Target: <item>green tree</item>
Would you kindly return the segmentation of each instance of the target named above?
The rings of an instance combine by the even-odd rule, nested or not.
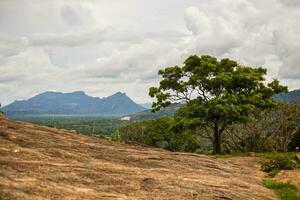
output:
[[[216,58],[208,55],[202,56],[193,55],[187,58],[182,67],[177,66],[164,68],[164,70],[160,70],[158,74],[162,76],[159,87],[150,87],[149,94],[154,100],[152,107],[152,111],[157,111],[175,102],[185,102],[184,106],[178,111],[180,113],[176,121],[183,127],[189,128],[198,127],[202,127],[208,132],[212,132],[211,137],[214,153],[221,153],[222,134],[227,126],[235,123],[248,121],[251,113],[258,107],[263,110],[272,107],[276,105],[272,98],[273,95],[279,93],[287,91],[287,87],[280,84],[276,79],[266,85],[265,81],[266,69],[259,67],[257,68],[242,66],[235,61],[228,59],[217,60]]]

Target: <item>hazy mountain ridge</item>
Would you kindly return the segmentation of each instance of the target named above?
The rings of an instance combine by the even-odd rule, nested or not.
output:
[[[166,116],[169,117],[173,117],[175,113],[182,105],[183,104],[175,103],[174,103],[165,108],[163,108],[160,110],[156,112],[152,112],[152,110],[150,109],[135,113],[134,113],[130,115],[129,114],[130,120],[134,121],[138,121],[147,120],[156,119],[160,117]]]
[[[70,93],[52,92],[48,91],[37,95],[27,100],[15,101],[1,109],[9,116],[24,115],[33,115],[46,114],[53,115],[51,114],[64,115],[95,115],[112,116],[131,115],[132,120],[153,119],[162,116],[172,116],[179,106],[174,105],[162,110],[161,112],[153,113],[146,108],[151,104],[137,104],[124,93],[118,92],[110,96],[102,98],[89,96],[82,91],[78,91]],[[295,90],[285,93],[279,94],[274,96],[274,100],[281,102],[300,102],[300,90]]]
[[[151,109],[152,105],[152,103],[141,103],[143,104],[138,104],[147,109]]]
[[[286,93],[278,94],[274,96],[274,99],[281,102],[293,102],[300,103],[300,89],[296,90],[294,90]]]
[[[104,98],[92,97],[87,95],[82,91],[71,92],[73,93],[49,92],[45,92],[35,96],[27,100],[16,101],[6,106],[2,109],[8,116],[15,115],[42,114],[49,114],[72,115],[124,115],[142,111],[146,109],[145,108],[137,104],[132,100],[124,93],[118,92],[110,96]]]

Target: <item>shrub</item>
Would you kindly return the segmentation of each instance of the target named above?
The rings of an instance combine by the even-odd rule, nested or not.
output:
[[[120,142],[121,140],[121,136],[119,132],[120,131],[116,131],[116,132],[110,135],[105,137],[105,139],[112,141]]]
[[[292,160],[287,157],[283,155],[275,155],[274,157],[267,161],[262,163],[261,167],[262,171],[267,172],[268,172],[270,176],[275,176],[280,170],[284,170],[293,169],[297,166],[296,165]]]

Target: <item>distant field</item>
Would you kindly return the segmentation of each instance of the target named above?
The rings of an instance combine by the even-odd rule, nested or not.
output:
[[[46,116],[40,115],[42,116],[30,116],[14,117],[14,119],[29,122],[36,124],[44,125],[59,128],[70,130],[75,130],[80,133],[88,135],[107,135],[111,134],[117,130],[120,126],[125,125],[130,123],[127,121],[123,121],[116,117],[89,116]]]
[[[88,135],[109,135],[113,133],[121,126],[140,121],[156,119],[160,117],[166,116],[173,117],[174,113],[180,106],[179,104],[173,104],[168,107],[161,110],[155,113],[151,112],[151,110],[148,110],[129,115],[130,117],[130,121],[124,121],[120,120],[120,117],[97,116],[77,115],[16,115],[10,115],[9,118],[11,119],[29,122],[36,124],[44,125],[59,128],[70,130],[75,130],[80,133]]]

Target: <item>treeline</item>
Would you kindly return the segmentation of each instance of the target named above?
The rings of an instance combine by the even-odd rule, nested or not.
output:
[[[223,153],[254,152],[282,152],[293,151],[300,146],[300,105],[292,103],[283,103],[277,105],[275,108],[261,111],[257,110],[253,112],[251,120],[246,123],[233,124],[225,129],[221,139],[222,145]],[[196,127],[193,129],[183,129],[178,122],[178,117],[180,117],[180,109],[175,113],[174,118],[163,117],[155,120],[151,120],[134,123],[120,128],[115,134],[122,140],[127,141],[132,141],[173,151],[211,153],[213,150],[213,131],[209,127]]]
[[[120,134],[120,139],[124,141],[131,141],[152,146],[166,149],[172,151],[192,152],[205,151],[209,151],[211,148],[211,146],[207,140],[200,135],[194,134],[191,130],[187,130],[180,132],[178,132],[174,129],[175,125],[174,119],[167,117],[162,117],[155,120],[150,120],[134,123],[120,128],[116,134]]]
[[[12,119],[30,122],[36,124],[44,125],[52,127],[60,128],[70,130],[74,130],[79,133],[87,135],[101,136],[110,135],[113,133],[121,126],[128,124],[130,122],[120,120],[116,117],[112,117],[90,116],[43,116],[39,115],[33,116],[28,116],[20,116]]]

